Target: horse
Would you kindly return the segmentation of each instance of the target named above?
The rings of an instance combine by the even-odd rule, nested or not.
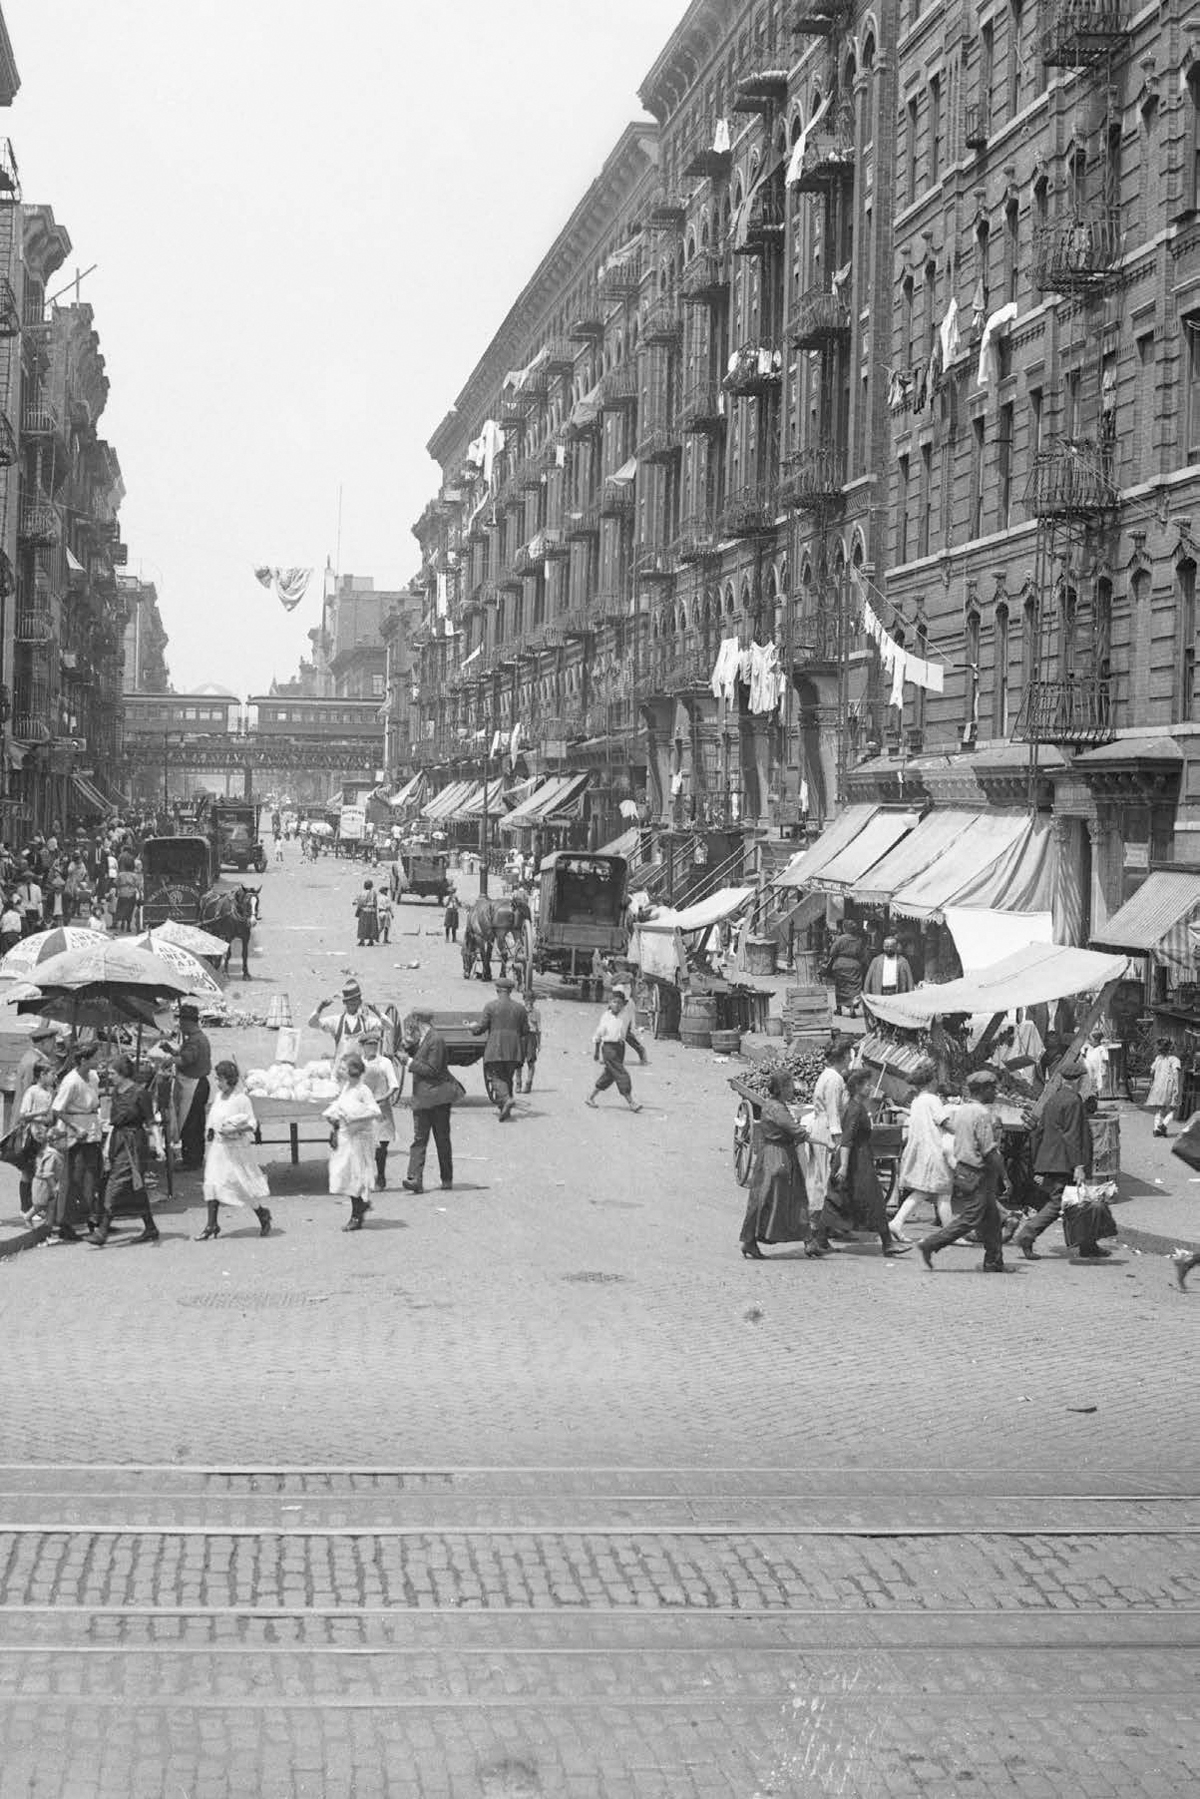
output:
[[[222,971],[228,975],[234,943],[240,940],[244,980],[252,978],[248,965],[248,955],[251,932],[259,919],[259,896],[262,889],[240,885],[232,889],[213,888],[202,898],[199,922],[202,928],[225,940],[227,946]]]
[[[496,938],[496,918],[494,905],[489,896],[479,896],[467,913],[463,932],[462,955],[464,978],[470,979],[474,972],[476,960],[481,964],[481,979],[489,983],[492,978],[492,956]]]

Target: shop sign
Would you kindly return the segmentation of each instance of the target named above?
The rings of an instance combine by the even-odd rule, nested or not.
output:
[[[1126,842],[1124,846],[1124,866],[1127,870],[1136,871],[1149,871],[1149,843]]]

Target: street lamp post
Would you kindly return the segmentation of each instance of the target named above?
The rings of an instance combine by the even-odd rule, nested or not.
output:
[[[480,858],[479,893],[482,898],[489,894],[488,867],[489,841],[489,765],[490,759],[488,741],[486,733],[481,757],[483,777],[483,800],[480,833]]]
[[[163,794],[164,814],[169,814],[170,807],[169,792],[169,732],[164,729],[163,738]]]

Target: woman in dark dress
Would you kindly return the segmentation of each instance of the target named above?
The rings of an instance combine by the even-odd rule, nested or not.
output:
[[[793,1119],[789,1106],[794,1094],[792,1076],[778,1069],[769,1078],[769,1097],[763,1103],[760,1115],[762,1145],[753,1163],[747,1206],[740,1237],[741,1255],[750,1259],[764,1259],[759,1243],[805,1242],[805,1255],[815,1257],[822,1253],[811,1241],[806,1188],[797,1153],[797,1144],[807,1139],[807,1129]]]
[[[913,1245],[892,1238],[886,1214],[886,1201],[876,1173],[871,1147],[871,1119],[865,1096],[873,1077],[869,1069],[857,1067],[846,1076],[848,1101],[843,1118],[842,1133],[835,1169],[835,1187],[837,1208],[853,1228],[878,1233],[883,1254],[890,1257],[905,1253]]]
[[[824,975],[834,983],[836,1012],[839,1016],[845,1011],[854,1012],[861,998],[864,971],[862,942],[856,926],[848,921],[831,943],[826,960]]]

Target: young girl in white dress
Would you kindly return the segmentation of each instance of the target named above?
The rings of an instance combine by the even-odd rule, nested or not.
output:
[[[398,1071],[395,1062],[381,1051],[381,1031],[369,1026],[361,1038],[364,1061],[364,1084],[375,1098],[380,1110],[380,1117],[376,1131],[374,1158],[375,1162],[375,1188],[381,1191],[386,1188],[386,1169],[388,1150],[396,1135],[393,1107],[402,1090],[403,1073]]]
[[[1179,1107],[1182,1087],[1182,1062],[1171,1039],[1164,1037],[1157,1040],[1156,1047],[1158,1052],[1152,1063],[1150,1088],[1147,1096],[1146,1107],[1155,1111],[1153,1135],[1166,1137],[1168,1126]]]
[[[258,1218],[261,1236],[268,1236],[272,1220],[270,1211],[263,1202],[269,1197],[269,1184],[255,1156],[254,1143],[257,1122],[249,1097],[241,1086],[237,1063],[222,1059],[214,1069],[218,1093],[208,1112],[206,1133],[207,1143],[204,1171],[204,1196],[207,1207],[207,1223],[198,1240],[210,1240],[220,1236],[219,1209],[222,1204],[253,1210]]]
[[[338,1098],[325,1110],[324,1115],[336,1128],[336,1140],[331,1150],[329,1166],[329,1189],[331,1194],[347,1196],[351,1202],[351,1217],[343,1228],[347,1232],[361,1230],[371,1203],[366,1196],[372,1191],[375,1172],[374,1155],[377,1123],[381,1117],[379,1105],[363,1080],[365,1063],[357,1050],[351,1050],[343,1060],[345,1083]]]
[[[917,1206],[924,1202],[931,1206],[940,1225],[948,1225],[952,1218],[951,1197],[953,1174],[947,1151],[947,1134],[953,1126],[953,1109],[945,1104],[935,1087],[937,1069],[928,1061],[914,1070],[912,1078],[917,1090],[910,1107],[908,1129],[899,1171],[899,1188],[906,1196],[891,1223],[892,1235],[903,1238],[903,1227]]]

